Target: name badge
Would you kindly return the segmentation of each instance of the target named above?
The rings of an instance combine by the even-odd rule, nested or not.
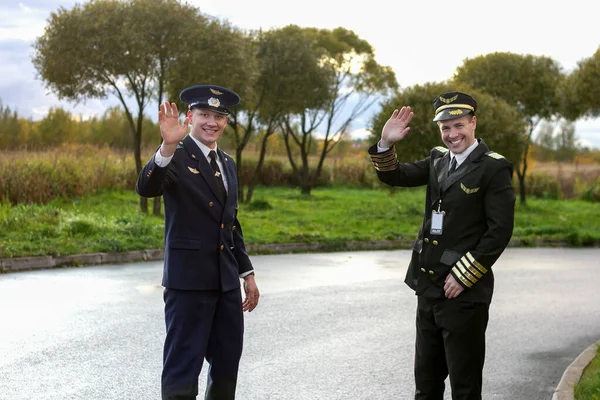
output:
[[[432,211],[432,215],[431,224],[430,234],[435,235],[441,235],[442,233],[443,222],[444,214],[441,212],[436,211]]]

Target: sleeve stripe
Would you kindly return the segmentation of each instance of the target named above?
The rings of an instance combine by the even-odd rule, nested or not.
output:
[[[394,145],[391,149],[381,153],[374,154],[370,154],[371,161],[376,170],[381,171],[392,171],[396,169],[398,165],[398,160],[396,150]]]
[[[471,275],[464,266],[461,261],[458,261],[457,264],[456,264],[464,276],[472,282],[475,283],[479,280],[472,275]]]
[[[471,288],[473,284],[463,277],[455,266],[455,267],[452,268],[452,270],[459,279],[460,280],[461,280],[463,284],[469,288]]]
[[[466,256],[474,266],[475,266],[484,274],[488,272],[488,270],[475,260],[473,256],[472,256],[469,251],[467,254],[466,252]]]
[[[461,262],[463,263],[470,272],[479,278],[480,278],[484,275],[468,261],[466,257],[463,256],[460,261]]]

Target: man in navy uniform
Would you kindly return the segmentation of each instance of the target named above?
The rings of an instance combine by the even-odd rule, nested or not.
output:
[[[181,400],[196,399],[198,392],[198,378],[205,358],[210,363],[205,399],[218,400],[234,399],[239,361],[241,357],[244,325],[243,311],[252,311],[257,305],[260,293],[255,282],[253,267],[245,248],[241,227],[237,217],[238,207],[236,167],[231,156],[217,148],[217,141],[226,127],[230,107],[239,104],[240,97],[229,89],[211,85],[198,85],[183,90],[179,98],[189,105],[187,116],[180,126],[177,104],[166,102],[159,107],[159,124],[163,141],[159,149],[140,173],[136,188],[139,195],[146,197],[163,196],[165,211],[165,256],[163,277],[166,330],[161,388],[163,400]],[[245,298],[242,302],[240,277],[244,283]],[[187,135],[189,125],[192,131]]]
[[[453,400],[481,400],[482,374],[485,355],[485,334],[494,283],[492,267],[509,243],[513,231],[515,198],[512,186],[512,164],[502,156],[488,149],[483,140],[475,138],[477,102],[470,96],[459,92],[449,92],[436,97],[433,103],[435,117],[445,146],[432,149],[428,157],[420,161],[399,163],[394,145],[409,133],[413,113],[409,106],[394,111],[382,130],[381,140],[368,150],[380,180],[388,185],[410,187],[427,185],[424,218],[413,251],[405,282],[417,294],[415,366],[416,400],[443,400],[445,378],[449,375]]]

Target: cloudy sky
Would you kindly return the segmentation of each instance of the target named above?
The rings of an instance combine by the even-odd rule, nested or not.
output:
[[[401,87],[448,79],[464,59],[497,51],[549,56],[558,61],[565,71],[571,71],[580,60],[591,56],[600,45],[600,35],[597,30],[597,17],[588,0],[572,0],[566,3],[556,3],[538,0],[470,1],[449,2],[440,0],[416,1],[403,1],[371,0],[367,2],[356,2],[325,0],[307,0],[283,3],[275,0],[188,0],[203,12],[229,21],[240,28],[253,29],[282,27],[289,24],[327,28],[342,26],[352,30],[374,46],[379,63],[393,67]],[[20,115],[37,119],[43,117],[52,106],[59,106],[84,116],[103,113],[107,106],[118,104],[115,100],[91,100],[79,105],[59,100],[45,89],[31,63],[32,43],[42,33],[50,13],[61,7],[70,8],[81,0],[0,0],[0,98],[3,104],[17,110]],[[576,132],[583,144],[600,147],[600,119],[577,121]],[[375,108],[353,127],[359,129],[367,125],[372,114],[379,110]]]

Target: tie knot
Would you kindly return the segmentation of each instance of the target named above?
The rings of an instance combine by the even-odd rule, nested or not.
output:
[[[213,150],[212,149],[209,153],[209,157],[214,161],[216,160],[216,152]]]

